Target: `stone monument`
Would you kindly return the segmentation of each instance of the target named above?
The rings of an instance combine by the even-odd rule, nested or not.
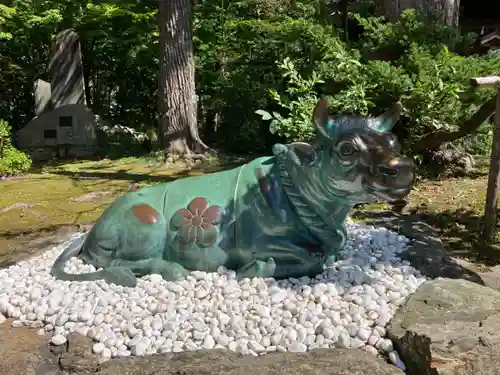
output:
[[[78,36],[73,30],[65,30],[56,35],[53,41],[49,65],[50,83],[39,79],[34,83],[35,111],[35,117],[17,133],[17,141],[19,148],[28,152],[34,160],[45,160],[55,156],[88,156],[95,152],[97,142],[94,115],[86,105],[84,87],[83,67]]]
[[[50,78],[51,78],[52,102],[55,108],[71,104],[86,104],[85,98],[83,68],[80,45],[78,36],[73,30],[64,30],[55,36],[52,44],[51,59],[49,64]]]
[[[52,98],[51,87],[50,83],[40,79],[37,79],[34,84],[35,109],[35,117],[41,116],[45,112],[52,109]]]

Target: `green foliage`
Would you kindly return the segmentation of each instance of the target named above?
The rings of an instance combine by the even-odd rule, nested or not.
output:
[[[405,107],[405,114],[409,119],[407,126],[409,144],[432,131],[457,131],[461,123],[475,112],[478,107],[494,95],[494,90],[474,90],[470,85],[470,77],[490,75],[495,72],[500,62],[500,58],[493,56],[464,56],[458,55],[470,41],[470,35],[461,35],[457,29],[426,18],[414,10],[409,10],[404,13],[399,21],[394,24],[383,23],[376,19],[359,20],[368,29],[358,46],[363,55],[385,59],[384,64],[376,60],[368,61],[366,75],[377,86],[366,95],[379,105],[398,99],[402,101]],[[390,51],[389,56],[380,56],[385,52]]]
[[[443,24],[429,15],[415,9],[409,9],[404,11],[397,23],[387,23],[382,18],[372,17],[361,17],[359,14],[355,15],[356,20],[363,26],[365,31],[360,45],[365,54],[382,58],[389,58],[396,60],[405,54],[411,48],[414,43],[424,45],[429,49],[431,53],[438,53],[444,45],[453,50],[460,52],[474,41],[474,36],[469,34],[462,34],[458,28]]]
[[[197,35],[197,49],[203,48],[198,54],[198,88],[203,109],[214,111],[219,114],[219,121],[216,140],[224,146],[239,147],[235,151],[262,150],[272,144],[277,138],[270,134],[267,124],[255,115],[255,111],[264,108],[270,112],[280,112],[284,109],[268,94],[271,87],[279,92],[286,91],[288,77],[284,76],[280,64],[288,57],[293,63],[298,74],[309,77],[320,62],[327,59],[338,60],[347,54],[344,46],[332,32],[331,27],[320,24],[311,20],[296,18],[256,20],[227,18],[223,22],[223,31],[219,32],[207,24]],[[206,12],[206,18],[211,19],[212,13]],[[342,68],[338,68],[339,77],[345,77],[341,74]],[[224,12],[225,18],[229,12]]]
[[[342,41],[343,30],[336,26],[323,0],[239,0],[235,1],[203,0],[196,3],[194,18],[197,93],[199,106],[199,125],[205,140],[228,151],[245,152],[265,152],[276,141],[307,139],[311,137],[310,114],[318,97],[327,96],[333,113],[379,114],[397,100],[401,100],[405,108],[403,120],[397,127],[409,148],[424,135],[437,131],[454,131],[495,93],[490,89],[473,90],[468,83],[471,77],[495,74],[500,64],[500,56],[467,56],[465,52],[472,38],[456,28],[444,25],[413,10],[406,11],[395,24],[372,17],[373,1],[357,0],[350,10],[365,30],[359,41],[347,44]],[[0,116],[18,129],[33,117],[32,83],[38,78],[49,80],[47,70],[51,39],[56,33],[66,28],[73,28],[80,36],[89,107],[110,124],[119,124],[149,132],[157,125],[158,46],[157,1],[74,0],[6,0],[0,6],[0,81],[3,85],[0,100]],[[482,134],[468,139],[467,148],[472,149],[481,143]]]
[[[15,175],[26,172],[30,169],[32,162],[31,158],[23,152],[13,147],[10,147],[5,150],[4,154],[0,160],[0,175]]]
[[[494,127],[494,125],[490,124],[483,124],[478,130],[475,134],[471,134],[463,138],[463,148],[468,152],[474,155],[490,155],[492,147]]]
[[[433,131],[459,131],[460,124],[474,113],[479,106],[494,95],[494,90],[473,90],[469,83],[471,77],[489,75],[496,71],[500,61],[499,56],[462,56],[457,53],[469,37],[458,32],[455,28],[426,20],[416,11],[408,10],[395,25],[376,18],[357,18],[365,28],[365,34],[353,49],[340,45],[334,58],[327,54],[317,61],[311,73],[299,77],[304,82],[326,82],[320,89],[323,93],[331,96],[330,104],[332,112],[369,114],[378,114],[397,100],[402,101],[405,108],[404,115],[405,119],[403,132],[407,146]],[[269,111],[259,111],[263,119],[271,119],[271,130],[285,128],[280,134],[291,140],[303,137],[305,126],[301,120],[311,113],[310,106],[300,104],[318,96],[318,86],[311,85],[301,94],[304,99],[295,96],[290,107],[282,106],[289,111],[281,114],[282,118],[278,118]],[[296,86],[295,82],[288,80],[285,93]]]
[[[0,120],[0,176],[7,175],[14,175],[25,172],[31,167],[32,162],[29,156],[13,147],[11,143],[11,129],[8,123],[4,120]]]
[[[316,72],[313,72],[311,78],[306,80],[298,73],[295,66],[288,57],[281,63],[277,65],[282,72],[282,77],[287,80],[287,86],[284,94],[280,95],[275,89],[270,90],[271,98],[283,109],[287,110],[287,117],[282,116],[274,110],[271,115],[268,111],[260,110],[256,111],[257,114],[262,116],[262,120],[271,120],[270,125],[270,131],[272,134],[276,133],[292,141],[308,139],[312,138],[313,134],[310,115],[319,99],[313,90],[316,84],[325,83],[317,77]]]

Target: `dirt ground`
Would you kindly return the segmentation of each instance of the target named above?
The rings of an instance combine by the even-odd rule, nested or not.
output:
[[[236,166],[245,161],[241,159],[226,160],[222,163],[211,161],[195,166],[158,164],[155,160],[128,158],[117,160],[81,161],[48,165],[36,169],[30,174],[16,178],[0,180],[0,263],[8,262],[19,257],[17,253],[26,244],[41,236],[47,235],[63,228],[73,228],[91,223],[97,219],[107,205],[118,196],[137,186],[169,181],[177,178],[208,173]],[[491,266],[500,263],[500,240],[491,245],[481,243],[480,233],[487,181],[487,166],[480,164],[472,175],[458,178],[446,177],[420,180],[408,198],[405,205],[374,204],[355,208],[354,220],[361,220],[374,212],[386,211],[398,214],[418,214],[424,220],[438,230],[447,249],[453,256],[465,259],[478,265]]]

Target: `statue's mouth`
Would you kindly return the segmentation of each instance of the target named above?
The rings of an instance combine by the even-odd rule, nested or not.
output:
[[[414,165],[410,159],[402,157],[387,158],[383,163],[379,163],[369,170],[363,177],[363,187],[366,193],[377,199],[389,201],[393,201],[401,199],[409,194],[415,181],[416,175]]]
[[[401,199],[405,197],[409,194],[411,190],[412,184],[403,186],[392,185],[392,186],[381,184],[369,178],[365,178],[363,182],[363,188],[365,192],[377,199],[389,201],[393,201]]]

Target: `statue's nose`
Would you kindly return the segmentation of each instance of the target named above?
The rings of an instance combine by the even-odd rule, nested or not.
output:
[[[402,157],[392,157],[387,162],[379,164],[377,168],[378,173],[392,180],[395,185],[399,186],[403,186],[407,185],[412,184],[415,178],[415,166],[413,162],[410,158]]]

